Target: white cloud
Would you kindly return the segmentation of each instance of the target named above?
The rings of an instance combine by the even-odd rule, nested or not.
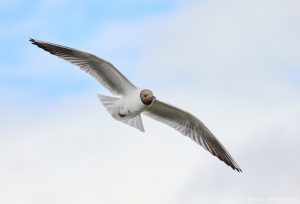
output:
[[[220,2],[203,1],[200,3],[194,2],[170,14],[133,21],[111,22],[100,29],[95,35],[81,41],[83,48],[108,59],[118,67],[135,83],[154,89],[158,97],[194,113],[212,130],[228,149],[245,172],[239,175],[187,138],[168,127],[144,118],[146,135],[111,119],[92,92],[69,95],[60,101],[41,104],[5,105],[0,120],[1,124],[0,162],[4,168],[0,168],[0,174],[6,176],[0,178],[0,203],[47,203],[45,199],[52,203],[236,203],[252,202],[252,199],[283,198],[294,199],[287,203],[295,203],[299,201],[299,164],[297,160],[299,140],[299,88],[292,85],[287,74],[288,70],[296,70],[300,63],[297,54],[299,50],[298,5],[297,1],[257,1],[246,2],[234,1]],[[55,63],[53,57],[45,58],[30,64],[35,67],[37,63]],[[139,53],[128,54],[134,47]],[[29,57],[29,61],[36,61]]]
[[[181,149],[181,136],[177,138],[177,142],[169,145],[169,137],[161,137],[161,133],[169,134],[164,129],[160,131],[150,124],[144,124],[150,129],[155,130],[145,134],[139,132],[113,120],[95,98],[90,98],[91,94],[78,96],[57,104],[52,103],[50,110],[35,107],[34,109],[12,116],[16,121],[9,121],[2,120],[0,123],[10,127],[2,130],[4,136],[1,140],[0,160],[4,168],[0,168],[0,173],[5,176],[1,177],[1,192],[0,203],[40,203],[46,198],[51,198],[49,202],[62,203],[95,203],[99,202],[114,203],[130,202],[135,203],[163,203],[171,197],[178,187],[180,182],[185,179],[185,173],[191,170],[192,160],[186,158],[187,155],[174,151],[176,146]],[[13,122],[17,128],[12,127]],[[171,148],[166,152],[166,147]]]

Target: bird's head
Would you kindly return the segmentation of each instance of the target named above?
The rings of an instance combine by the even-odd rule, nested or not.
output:
[[[147,89],[143,89],[140,93],[140,97],[142,102],[144,103],[142,104],[148,105],[152,104],[152,103],[156,98],[157,97],[153,96],[153,92]]]

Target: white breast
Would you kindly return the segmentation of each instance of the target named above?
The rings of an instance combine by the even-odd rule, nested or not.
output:
[[[141,89],[136,89],[138,90],[134,91],[127,95],[123,97],[120,101],[120,113],[122,114],[134,116],[141,113],[142,112],[147,108],[149,107],[145,105],[141,102],[140,95]]]

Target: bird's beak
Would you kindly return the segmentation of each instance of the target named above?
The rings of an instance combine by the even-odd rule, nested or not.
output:
[[[154,96],[152,96],[153,100],[156,100],[156,97]]]

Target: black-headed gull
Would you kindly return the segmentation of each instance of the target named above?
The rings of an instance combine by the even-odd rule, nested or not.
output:
[[[151,91],[147,89],[141,89],[135,86],[119,71],[110,63],[92,54],[60,45],[38,40],[30,39],[31,43],[41,48],[50,53],[70,62],[78,66],[83,70],[92,76],[115,95],[119,96],[120,98],[97,94],[102,103],[114,119],[123,122],[144,132],[144,129],[141,117],[141,113],[170,126],[176,129],[184,135],[189,137],[199,144],[214,155],[238,172],[242,171],[229,153],[212,133],[201,121],[191,114],[185,111],[156,99]]]

